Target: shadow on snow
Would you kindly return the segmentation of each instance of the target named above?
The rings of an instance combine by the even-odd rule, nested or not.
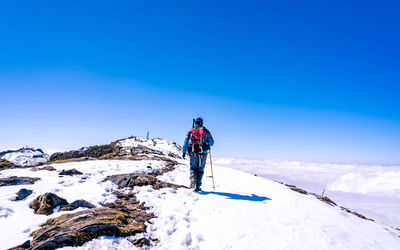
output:
[[[255,195],[256,194],[246,195],[236,194],[232,193],[220,192],[210,191],[212,192],[206,191],[202,191],[198,193],[204,195],[206,195],[211,194],[223,196],[228,198],[229,199],[239,200],[254,201],[260,201],[271,200],[271,198]]]

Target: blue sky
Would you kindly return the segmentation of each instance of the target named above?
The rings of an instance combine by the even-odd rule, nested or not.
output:
[[[147,1],[19,1],[1,1],[0,6],[0,77],[2,120],[0,127],[0,148],[11,148],[27,145],[45,148],[70,149],[88,145],[101,144],[132,135],[144,136],[149,129],[152,136],[182,142],[193,117],[202,116],[215,138],[214,155],[219,157],[272,158],[342,162],[400,164],[400,103],[398,98],[400,87],[400,59],[399,4],[393,1]]]

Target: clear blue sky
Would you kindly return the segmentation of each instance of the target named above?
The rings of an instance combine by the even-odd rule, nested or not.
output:
[[[182,143],[193,117],[202,116],[215,138],[214,156],[272,158],[345,162],[400,164],[400,31],[399,1],[340,1],[0,1],[0,78],[1,98],[0,149],[27,145],[53,149],[71,149],[94,144],[101,144],[132,135],[144,136],[149,129],[151,135]]]

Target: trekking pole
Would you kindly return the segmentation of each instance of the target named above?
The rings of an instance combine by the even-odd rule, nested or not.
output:
[[[215,190],[214,179],[213,173],[212,162],[211,149],[210,150],[210,164],[211,168],[212,180],[213,187]]]

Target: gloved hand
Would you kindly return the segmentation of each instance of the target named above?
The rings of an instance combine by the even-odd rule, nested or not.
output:
[[[183,159],[185,159],[185,157],[186,153],[183,153],[182,156]]]

